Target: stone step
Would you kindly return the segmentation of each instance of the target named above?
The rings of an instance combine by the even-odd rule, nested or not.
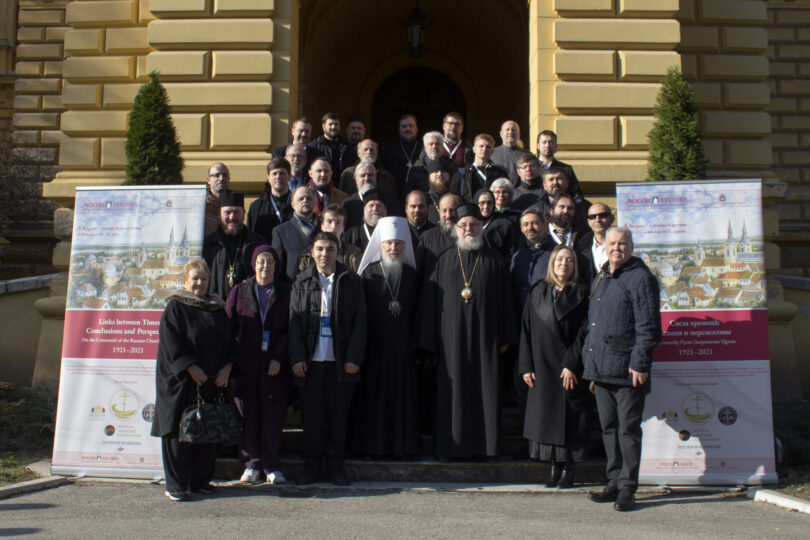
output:
[[[532,484],[543,483],[547,480],[549,472],[549,464],[526,460],[512,460],[508,458],[499,458],[477,462],[441,462],[431,458],[422,458],[411,461],[399,460],[346,460],[345,467],[347,476],[354,481],[407,482],[451,482],[474,483],[525,483]],[[604,483],[605,462],[595,460],[577,464],[575,479],[575,483]],[[244,470],[241,464],[236,458],[218,458],[216,464],[215,479],[225,481],[238,479]],[[304,471],[304,460],[297,457],[282,458],[282,470],[290,481],[294,482]]]

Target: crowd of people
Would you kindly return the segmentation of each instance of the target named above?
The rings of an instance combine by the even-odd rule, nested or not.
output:
[[[661,339],[658,282],[633,251],[631,230],[612,226],[614,217],[608,205],[588,202],[572,167],[556,159],[557,137],[551,130],[539,133],[536,155],[521,147],[519,124],[510,120],[501,125],[499,146],[490,134],[476,134],[471,144],[463,137],[464,117],[451,111],[443,118],[442,131],[419,135],[414,115],[399,118],[399,140],[382,148],[366,136],[362,117],[352,116],[344,139],[338,114],[326,113],[321,120],[322,135],[312,140],[312,124],[303,117],[292,123],[290,144],[275,149],[268,164],[266,189],[245,213],[244,195],[231,191],[228,166],[217,162],[209,168],[203,258],[190,261],[182,273],[183,289],[171,297],[161,322],[157,378],[157,414],[152,435],[162,436],[167,494],[174,501],[211,488],[213,449],[177,442],[178,418],[199,387],[207,397],[218,387],[229,387],[245,422],[238,452],[244,467],[243,482],[285,483],[280,461],[281,433],[292,396],[302,415],[305,472],[297,482],[305,485],[326,479],[339,485],[349,484],[343,465],[347,456],[408,458],[422,455],[422,433],[432,433],[437,460],[484,459],[498,455],[503,392],[514,382],[530,458],[552,463],[547,486],[572,487],[576,464],[585,458],[593,407],[597,407],[607,459],[607,487],[589,495],[596,502],[614,502],[616,510],[632,510],[639,471],[642,413],[653,350]]]

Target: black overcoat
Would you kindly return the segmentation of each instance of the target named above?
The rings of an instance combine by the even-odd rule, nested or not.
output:
[[[215,391],[213,380],[221,368],[230,361],[236,367],[240,361],[230,322],[227,317],[222,299],[215,295],[210,296],[210,301],[206,302],[192,294],[184,291],[177,291],[169,300],[160,320],[158,352],[156,366],[156,409],[151,432],[152,436],[177,437],[182,410],[192,403],[196,394],[196,385],[186,369],[196,363],[210,378],[201,388],[204,400],[212,399]]]
[[[552,296],[553,286],[541,280],[532,288],[524,310],[521,327],[519,359],[519,374],[534,372],[536,376],[535,387],[528,390],[523,436],[528,439],[550,445],[564,446],[572,441],[565,441],[567,418],[567,414],[588,414],[591,401],[586,382],[582,381],[581,349],[587,323],[588,301],[588,288],[577,283],[558,292],[556,300]],[[564,367],[570,370],[579,378],[578,383],[572,391],[565,391],[560,376]]]

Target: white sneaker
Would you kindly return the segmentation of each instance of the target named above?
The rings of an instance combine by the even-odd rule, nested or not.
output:
[[[277,470],[267,474],[267,483],[274,485],[288,483],[285,477],[281,471]]]
[[[244,472],[240,479],[240,482],[249,483],[255,483],[259,482],[260,474],[260,470],[248,468]]]

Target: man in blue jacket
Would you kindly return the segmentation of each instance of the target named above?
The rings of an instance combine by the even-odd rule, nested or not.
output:
[[[590,493],[590,499],[596,502],[614,502],[614,508],[620,512],[634,509],[639,472],[642,434],[641,426],[645,397],[649,390],[649,375],[654,350],[660,341],[662,334],[659,307],[659,288],[657,280],[641,260],[633,255],[632,233],[629,229],[614,227],[606,232],[607,261],[594,281],[589,308],[588,331],[583,348],[584,379],[594,381],[594,389],[607,459],[606,474],[609,482],[602,491]]]

